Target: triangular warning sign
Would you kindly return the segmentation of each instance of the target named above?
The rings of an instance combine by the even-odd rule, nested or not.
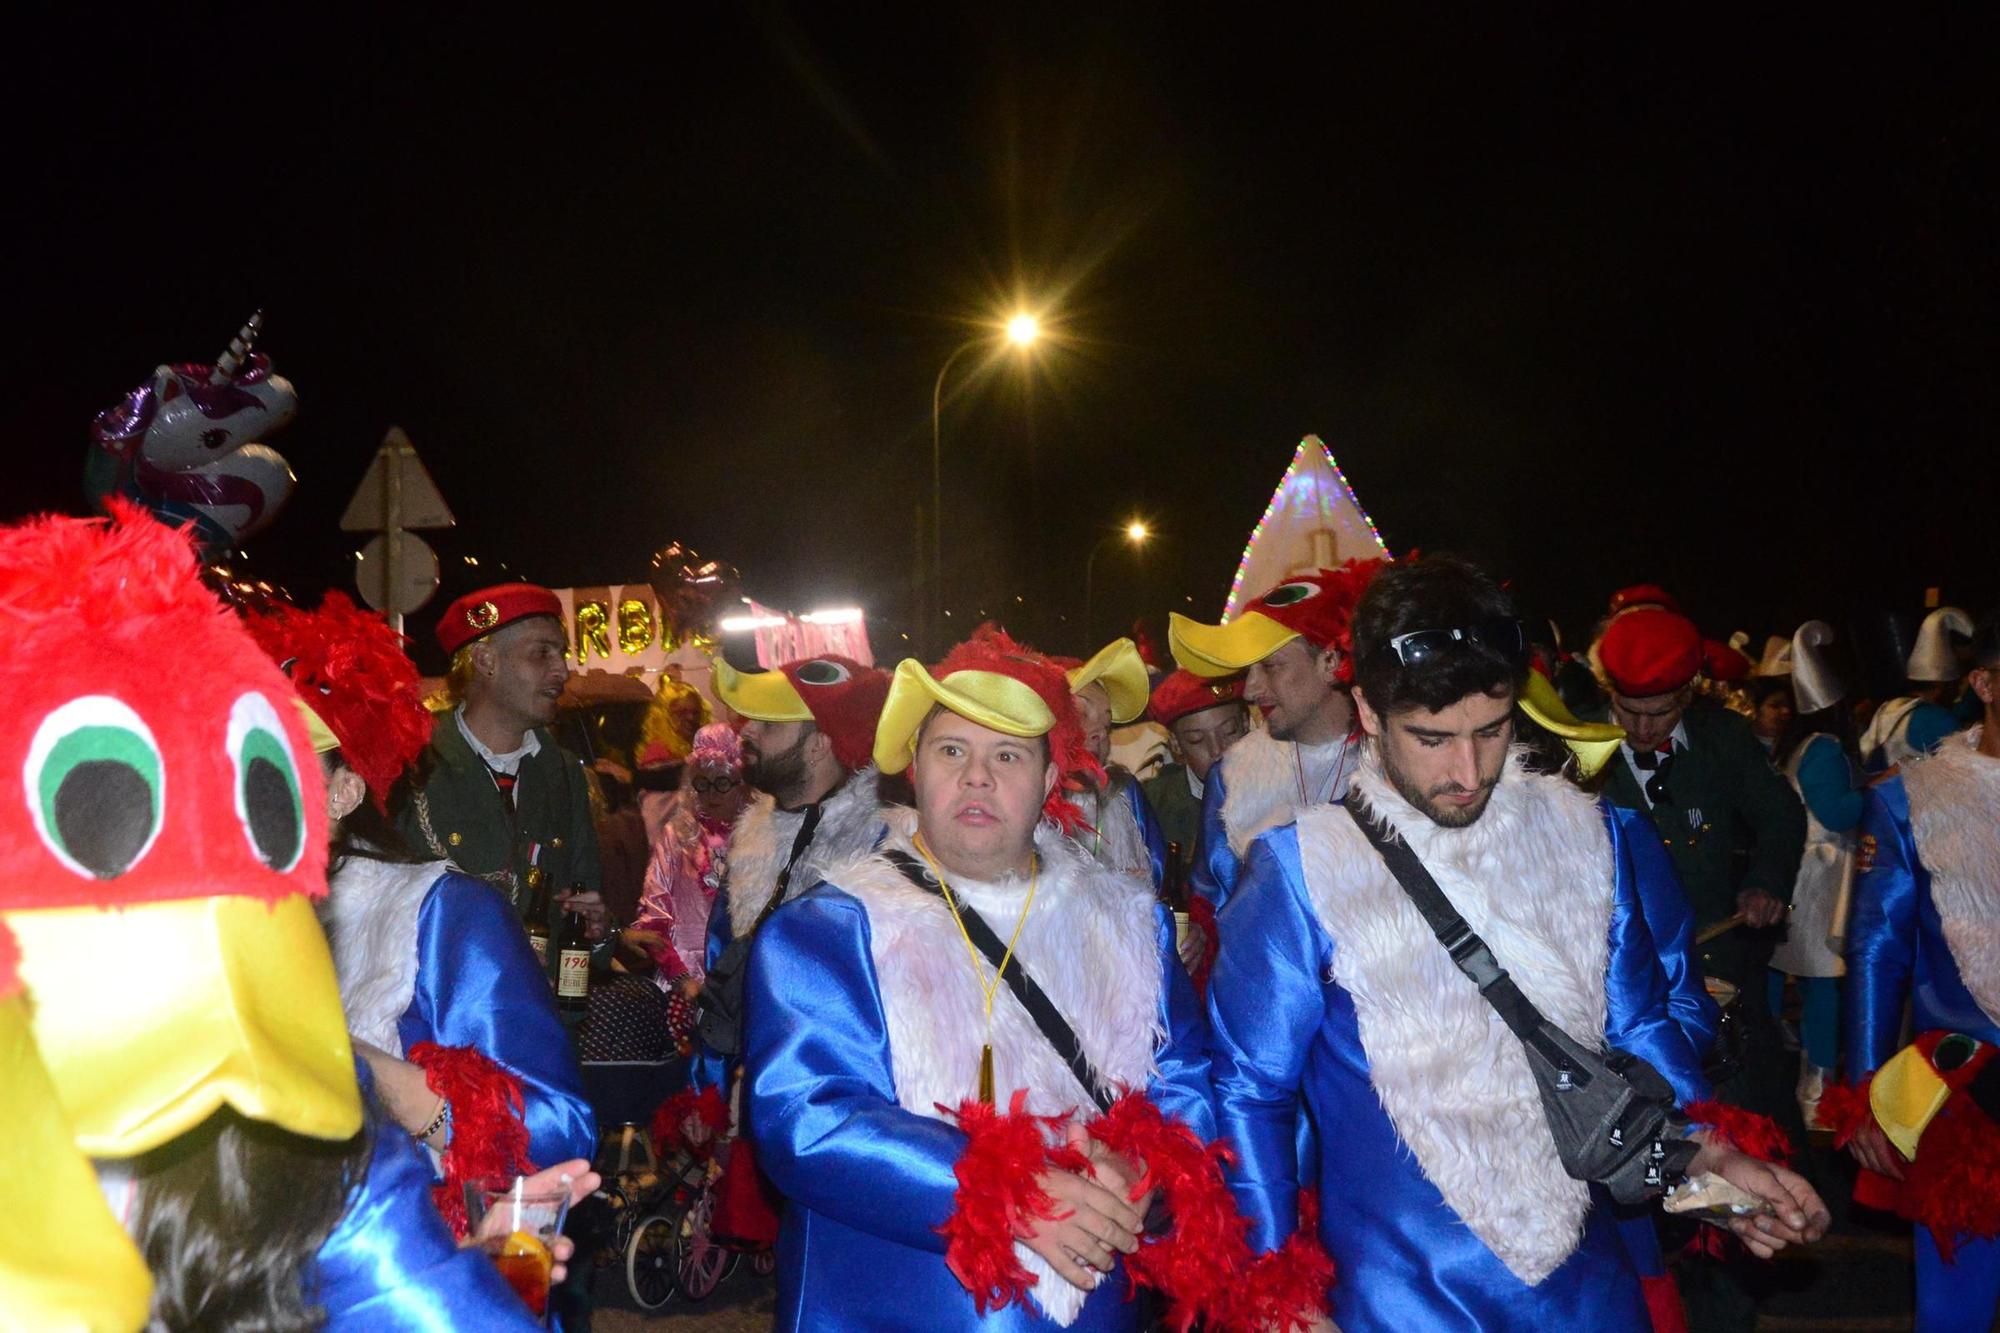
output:
[[[1388,549],[1319,436],[1309,435],[1302,440],[1246,546],[1225,605],[1222,620],[1232,620],[1241,605],[1255,599],[1290,576],[1317,568],[1337,566],[1349,559],[1388,556]]]
[[[385,519],[390,505],[392,482],[400,492],[395,498],[400,511],[396,526],[402,530],[422,530],[454,527],[455,519],[401,427],[390,427],[363,480],[340,519],[342,531],[383,531],[389,526]]]

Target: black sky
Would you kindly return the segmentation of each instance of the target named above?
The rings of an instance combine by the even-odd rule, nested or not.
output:
[[[253,566],[303,589],[348,581],[335,521],[387,424],[406,426],[462,522],[440,538],[449,596],[500,561],[547,584],[639,581],[651,550],[675,538],[737,564],[760,600],[800,608],[855,599],[870,609],[884,657],[907,622],[915,507],[928,491],[929,393],[939,363],[985,312],[1055,291],[1064,341],[1025,375],[1006,361],[964,380],[945,417],[946,547],[955,624],[988,610],[1057,650],[1083,652],[1081,566],[1096,539],[1135,511],[1165,534],[1140,563],[1109,547],[1097,560],[1100,639],[1144,608],[1216,611],[1246,534],[1301,434],[1323,435],[1393,547],[1470,550],[1579,630],[1613,587],[1648,577],[1674,586],[1711,632],[1786,630],[1807,615],[1915,605],[1928,584],[1972,606],[2000,597],[1987,546],[1995,382],[1996,116],[1991,35],[1936,18],[1720,20],[1654,10],[1253,25],[1251,9],[814,6],[586,8],[404,7],[310,25],[263,10],[73,11],[17,26],[10,120],[14,389],[0,400],[20,476],[0,512],[75,507],[88,420],[160,361],[212,357],[251,307],[267,309],[265,348],[302,393],[301,419],[275,440],[301,477],[291,508],[250,546]]]

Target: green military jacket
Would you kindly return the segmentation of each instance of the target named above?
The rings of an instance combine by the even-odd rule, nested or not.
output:
[[[1606,765],[1602,795],[1616,805],[1648,813],[1666,848],[1693,909],[1697,930],[1735,914],[1739,892],[1755,887],[1789,904],[1804,848],[1806,828],[1803,806],[1789,782],[1777,771],[1744,717],[1714,706],[1695,705],[1683,715],[1686,748],[1677,748],[1665,785],[1667,798],[1648,809],[1644,794],[1621,749]],[[1700,947],[1703,971],[1744,986],[1765,942],[1739,927]]]
[[[1141,784],[1166,843],[1179,845],[1182,870],[1191,869],[1201,826],[1202,802],[1190,789],[1185,764],[1169,763]]]
[[[479,755],[467,743],[452,712],[435,716],[431,741],[417,764],[405,800],[397,812],[398,824],[415,847],[452,861],[458,868],[501,889],[520,913],[525,907],[524,881],[532,849],[540,845],[538,862],[550,885],[550,936],[560,932],[555,895],[577,883],[594,890],[601,887],[600,857],[585,774],[577,757],[561,747],[547,729],[534,730],[541,748],[522,762],[511,810]]]

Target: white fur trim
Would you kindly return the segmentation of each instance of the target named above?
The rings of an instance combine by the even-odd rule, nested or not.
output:
[[[1931,876],[1931,892],[1947,945],[1968,992],[1991,1021],[2000,1024],[2000,762],[1977,752],[1982,728],[1975,726],[1962,736],[1946,741],[1931,757],[1905,762],[1902,772],[1911,810],[1912,829],[1921,861]]]
[[[397,1024],[412,1003],[418,962],[417,925],[421,908],[435,882],[455,868],[447,861],[410,865],[353,857],[330,880],[325,923],[334,958],[347,1023],[352,1034],[400,1058],[403,1052]]]
[[[1101,793],[1091,793],[1078,800],[1093,831],[1078,833],[1074,839],[1101,867],[1120,873],[1139,876],[1150,882],[1152,874],[1151,855],[1139,826],[1134,808],[1123,786],[1136,781],[1128,774],[1121,773],[1114,776],[1114,783]]]
[[[1015,956],[1072,1026],[1101,1078],[1142,1090],[1157,1074],[1156,1054],[1165,1037],[1159,1016],[1162,972],[1151,882],[1101,869],[1049,823],[1036,834],[1040,863],[1035,899],[1022,928]],[[888,1025],[897,1100],[905,1109],[934,1119],[976,1095],[980,1050],[989,1038],[981,982],[992,974],[982,957],[978,973],[945,902],[917,888],[881,856],[871,854],[834,868],[827,879],[862,903],[868,913],[872,956]],[[1027,1109],[1038,1115],[1094,1119],[1095,1104],[1004,983],[994,997],[991,1028],[997,1104],[1005,1107],[1015,1089],[1025,1089]],[[985,883],[948,878],[950,889],[1004,940],[1012,935],[1028,886],[1021,880]],[[1059,1325],[1073,1323],[1086,1297],[1018,1242],[1015,1253],[1038,1280],[1032,1298]],[[888,844],[909,853],[913,811],[893,810]]]
[[[1221,760],[1225,788],[1222,819],[1230,849],[1239,860],[1247,856],[1249,845],[1259,834],[1291,821],[1309,796],[1302,786],[1301,761],[1297,744],[1277,739],[1266,730],[1258,728],[1232,745]],[[1335,784],[1327,799],[1335,802],[1345,797],[1348,783],[1338,780],[1338,768],[1354,762],[1344,748],[1335,760]],[[1358,741],[1347,740],[1343,746],[1358,746]]]
[[[1423,918],[1344,810],[1329,806],[1301,811],[1298,832],[1305,880],[1315,911],[1333,941],[1331,975],[1352,997],[1372,1084],[1395,1129],[1445,1201],[1516,1276],[1533,1286],[1561,1265],[1579,1244],[1590,1200],[1587,1187],[1564,1172],[1521,1044],[1437,941]],[[1480,820],[1465,829],[1443,829],[1402,799],[1388,782],[1371,747],[1353,780],[1370,806],[1406,838],[1453,904],[1545,1016],[1587,1047],[1604,1047],[1608,937],[1616,874],[1607,834],[1593,799],[1557,777],[1532,775],[1514,755]]]
[[[804,817],[803,811],[780,811],[771,797],[760,793],[739,819],[731,835],[726,864],[726,884],[732,938],[741,938],[752,929],[773,891]],[[872,850],[882,828],[877,769],[869,766],[857,771],[824,802],[821,822],[788,883],[787,899],[803,894],[825,876],[826,869]]]

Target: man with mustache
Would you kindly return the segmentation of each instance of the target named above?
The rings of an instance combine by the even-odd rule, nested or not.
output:
[[[536,866],[552,888],[548,925],[552,939],[560,932],[562,913],[573,908],[584,915],[594,940],[604,937],[610,922],[601,897],[601,860],[581,760],[558,744],[550,729],[569,674],[560,600],[545,588],[518,583],[483,588],[454,601],[437,623],[437,640],[452,660],[445,687],[454,707],[434,719],[430,744],[418,759],[397,822],[413,844],[502,890],[520,913],[528,909],[527,870]]]
[[[1669,1132],[1699,1143],[1687,1172],[1714,1172],[1772,1205],[1772,1213],[1730,1225],[1759,1255],[1822,1234],[1826,1210],[1802,1178],[1729,1147],[1724,1127],[1747,1136],[1752,1120],[1712,1104],[1691,1046],[1670,1015],[1657,948],[1644,926],[1623,828],[1592,798],[1556,776],[1531,774],[1511,749],[1514,706],[1528,667],[1525,635],[1510,599],[1488,575],[1461,560],[1431,558],[1384,569],[1354,610],[1355,704],[1364,736],[1348,809],[1318,804],[1253,841],[1236,894],[1222,912],[1220,951],[1209,988],[1219,1127],[1241,1154],[1236,1186],[1260,1250],[1277,1246],[1296,1230],[1301,1188],[1319,1188],[1320,1237],[1343,1275],[1330,1313],[1346,1333],[1562,1328],[1638,1333],[1650,1327],[1647,1302],[1600,1189],[1567,1176],[1523,1044],[1440,942],[1358,822],[1370,818],[1409,849],[1542,1014],[1579,1042],[1641,1056],[1665,1078],[1688,1119]],[[1299,1150],[1301,1112],[1322,1128],[1323,1149]]]
[[[1321,569],[1289,579],[1248,604],[1234,620],[1211,627],[1175,613],[1170,618],[1168,642],[1178,665],[1200,678],[1217,679],[1244,673],[1243,699],[1261,712],[1266,726],[1238,741],[1211,771],[1202,799],[1201,833],[1189,884],[1219,909],[1233,892],[1248,845],[1259,832],[1289,821],[1298,809],[1339,800],[1345,793],[1360,750],[1347,686],[1352,674],[1347,652],[1349,621],[1357,598],[1384,561],[1349,561],[1336,569]]]
[[[746,1110],[762,1160],[787,1201],[779,1252],[779,1327],[824,1330],[1138,1330],[1142,1307],[1130,1298],[1129,1275],[1215,1328],[1262,1328],[1298,1311],[1271,1292],[1305,1267],[1307,1289],[1326,1281],[1310,1256],[1269,1261],[1253,1275],[1218,1163],[1199,1009],[1172,949],[1172,923],[1145,878],[1102,867],[1070,836],[1084,815],[1073,802],[1101,781],[1061,667],[989,627],[929,671],[914,660],[899,665],[875,738],[874,759],[884,772],[910,771],[916,808],[892,808],[882,847],[831,866],[819,887],[780,908],[757,933],[746,992]],[[1149,1238],[1145,1218],[1159,1194],[1175,1222]]]

